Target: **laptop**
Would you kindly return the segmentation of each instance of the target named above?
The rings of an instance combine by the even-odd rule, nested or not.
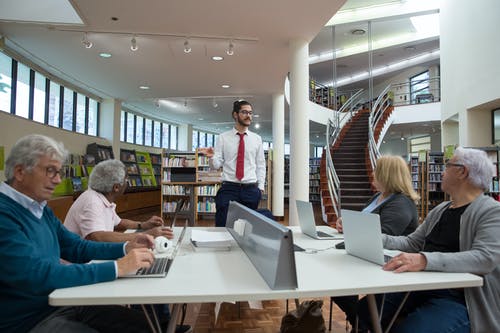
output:
[[[380,220],[380,215],[343,209],[341,211],[345,246],[346,252],[351,255],[380,265],[383,265],[393,257],[384,252]],[[386,250],[393,253],[396,251]]]
[[[142,268],[138,269],[135,273],[124,276],[127,277],[135,278],[140,277],[154,277],[161,278],[166,276],[172,263],[175,258],[182,243],[187,227],[187,220],[182,230],[180,235],[173,249],[170,253],[165,254],[161,254],[155,255],[155,260],[153,264],[148,268]],[[178,212],[179,212],[184,202],[185,201],[181,200],[177,204],[176,209],[172,218],[171,228],[174,228]]]
[[[344,238],[341,234],[333,232],[331,234],[327,233],[317,230],[316,226],[312,204],[309,202],[298,200],[296,200],[296,204],[298,215],[300,228],[303,233],[315,239],[322,240],[339,240]]]

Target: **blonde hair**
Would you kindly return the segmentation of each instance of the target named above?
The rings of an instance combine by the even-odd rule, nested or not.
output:
[[[419,200],[419,196],[412,187],[411,176],[407,165],[403,158],[397,156],[385,155],[378,158],[374,175],[376,179],[384,188],[387,193],[401,193],[407,196],[411,199],[416,202]]]

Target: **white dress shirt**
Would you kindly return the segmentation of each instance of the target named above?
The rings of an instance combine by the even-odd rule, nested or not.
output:
[[[257,183],[260,190],[264,190],[266,170],[264,153],[261,136],[247,130],[244,138],[245,146],[244,169],[244,177],[240,181],[236,177],[236,166],[240,137],[237,130],[234,128],[221,134],[220,134],[216,142],[214,150],[214,155],[210,160],[210,164],[213,169],[217,169],[223,167],[222,181],[227,181],[241,183]]]

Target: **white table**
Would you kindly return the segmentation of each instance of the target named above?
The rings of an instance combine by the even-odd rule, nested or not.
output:
[[[398,274],[381,270],[381,266],[347,255],[344,250],[331,249],[311,254],[297,251],[295,256],[298,282],[298,288],[294,290],[271,290],[255,269],[242,250],[235,246],[230,252],[195,252],[189,243],[190,230],[188,229],[179,253],[175,259],[166,278],[149,278],[119,279],[109,282],[71,288],[57,289],[49,295],[49,303],[54,306],[122,304],[171,304],[279,299],[296,298],[308,298],[365,294],[371,295],[379,293],[452,288],[474,287],[482,285],[482,278],[475,275],[464,273],[414,272]],[[324,249],[333,246],[337,241],[315,240],[304,235],[296,227],[292,227],[295,243],[304,248]],[[175,320],[179,310],[178,306],[173,308],[170,328],[175,329]],[[328,227],[320,227],[323,231],[328,232]]]

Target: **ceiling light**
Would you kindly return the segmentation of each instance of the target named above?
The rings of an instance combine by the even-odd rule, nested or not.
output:
[[[130,49],[133,51],[137,51],[138,49],[136,38],[134,35],[133,38],[131,40],[131,44]]]
[[[160,106],[160,102],[157,98],[157,100],[155,100],[155,106],[158,108],[160,108],[161,104]]]
[[[258,123],[256,123],[255,126],[256,129],[259,129],[260,128],[260,124]]]
[[[184,53],[190,53],[192,50],[189,44],[189,41],[186,39],[184,43]]]
[[[143,86],[139,86],[139,89],[144,90],[149,90],[150,88],[151,87],[147,86],[141,85]]]
[[[231,88],[230,87],[230,85],[226,84],[221,85],[221,87],[225,89]]]
[[[234,53],[234,45],[231,40],[229,43],[228,49],[226,50],[226,54],[230,56],[232,56]]]
[[[218,104],[215,98],[214,98],[212,102],[212,106],[215,108],[217,108]]]
[[[88,40],[88,38],[87,33],[84,33],[82,40],[82,44],[88,49],[92,48],[93,44],[92,42]]]
[[[103,58],[110,58],[112,55],[109,53],[101,52],[103,53],[99,53],[99,56]]]
[[[253,118],[258,118],[261,116],[258,114],[253,114]]]
[[[351,34],[353,35],[360,36],[365,34],[367,32],[363,29],[353,29],[352,31],[351,29]]]
[[[403,141],[406,139],[403,137],[399,138]]]
[[[187,97],[184,101],[184,107],[187,107]]]
[[[221,56],[212,56],[212,60],[217,61],[222,61],[224,58]]]
[[[198,118],[199,121],[203,121],[205,119],[203,118]]]

